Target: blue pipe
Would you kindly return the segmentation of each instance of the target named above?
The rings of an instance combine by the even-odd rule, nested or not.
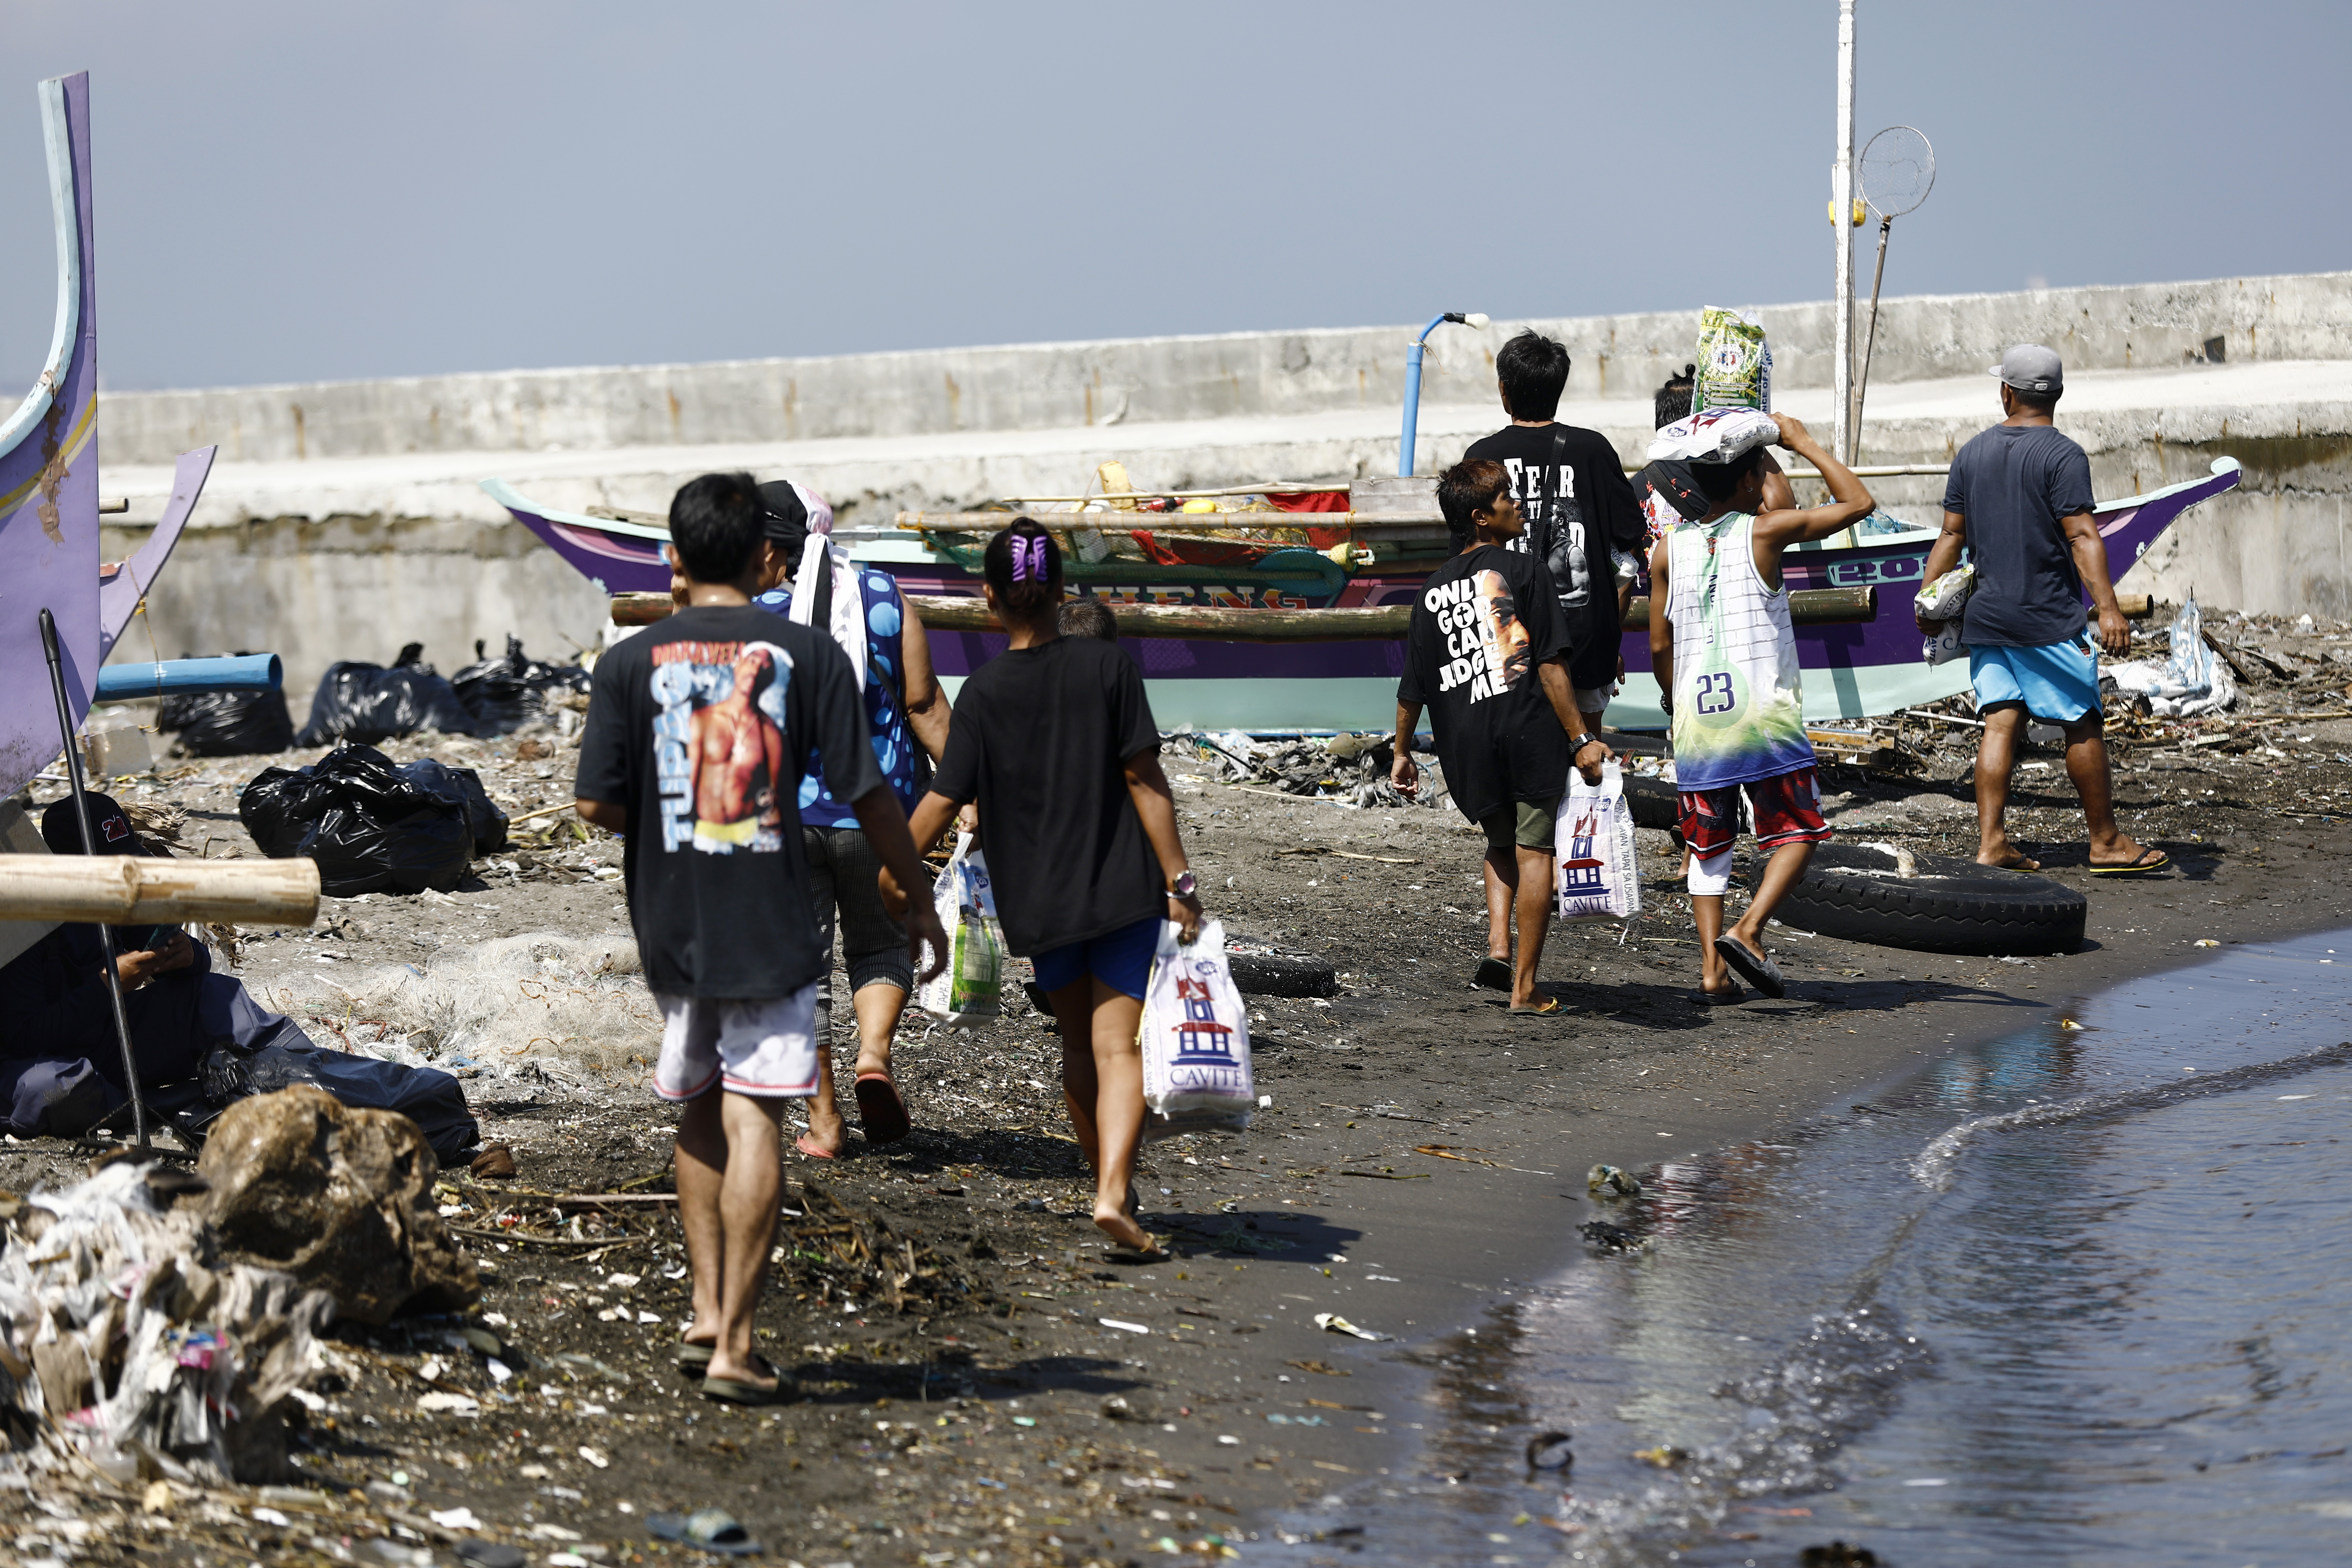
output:
[[[1420,400],[1425,341],[1430,332],[1448,321],[1463,321],[1461,313],[1446,312],[1433,318],[1410,346],[1407,364],[1398,475],[1411,478],[1416,467],[1416,437],[1418,405]]]
[[[227,692],[274,692],[282,689],[282,665],[277,654],[254,655],[101,667],[98,675],[95,700],[118,701],[144,698]]]

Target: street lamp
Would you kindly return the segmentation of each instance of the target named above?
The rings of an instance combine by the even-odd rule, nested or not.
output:
[[[1450,322],[1467,325],[1475,330],[1484,330],[1489,323],[1489,318],[1484,313],[1444,312],[1432,319],[1412,343],[1408,356],[1398,475],[1410,478],[1414,473],[1417,417],[1425,342],[1430,333],[1441,325]]]

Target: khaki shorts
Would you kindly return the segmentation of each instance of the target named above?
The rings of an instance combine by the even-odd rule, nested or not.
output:
[[[737,1094],[767,1098],[805,1098],[815,1094],[818,1070],[814,1035],[816,994],[821,982],[814,982],[787,997],[748,1000],[713,999],[656,994],[655,1000],[666,1025],[654,1076],[654,1090],[665,1100],[695,1100],[717,1085]]]
[[[1549,850],[1554,846],[1559,796],[1541,802],[1518,801],[1497,808],[1478,819],[1491,849],[1500,851],[1518,847]]]

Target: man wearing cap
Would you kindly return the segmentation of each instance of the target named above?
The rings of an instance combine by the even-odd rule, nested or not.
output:
[[[1961,613],[1961,637],[1969,648],[1971,679],[1984,725],[1975,772],[1982,864],[2026,871],[2040,868],[2008,839],[2003,818],[2018,747],[2030,714],[2063,730],[2067,772],[2083,804],[2090,839],[2089,869],[2096,876],[2154,872],[2168,863],[2163,852],[2143,847],[2116,828],[2098,689],[2097,647],[2120,656],[2128,647],[2128,626],[2116,603],[2104,544],[2096,527],[2088,460],[2079,445],[2055,429],[2053,412],[2063,390],[2061,357],[2043,344],[2018,344],[1994,367],[2005,419],[1970,440],[1955,458],[1948,477],[1942,533],[1929,552],[1921,581],[1929,582],[1958,565],[1966,547],[1977,574]],[[2082,601],[2086,590],[2099,618],[2095,647]],[[1931,637],[1942,627],[1921,622]]]

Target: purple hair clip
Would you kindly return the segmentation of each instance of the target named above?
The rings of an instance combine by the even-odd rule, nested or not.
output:
[[[1030,580],[1045,581],[1048,575],[1046,562],[1047,538],[1041,534],[1025,541],[1017,537],[1012,541],[1012,581],[1018,582]]]

